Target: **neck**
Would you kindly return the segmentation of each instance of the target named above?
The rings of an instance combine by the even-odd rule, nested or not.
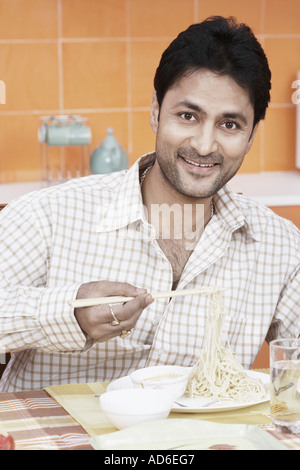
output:
[[[142,195],[144,204],[147,210],[148,221],[153,225],[159,234],[162,230],[162,226],[167,225],[170,229],[170,233],[176,237],[176,231],[182,232],[182,225],[185,224],[184,230],[189,226],[189,230],[198,234],[197,238],[199,239],[206,225],[212,217],[212,197],[201,199],[195,198],[179,193],[169,184],[164,180],[156,160],[153,166],[147,172],[142,185]]]

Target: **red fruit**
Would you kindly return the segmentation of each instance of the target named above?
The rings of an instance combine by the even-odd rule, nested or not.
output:
[[[13,437],[9,435],[7,436],[1,435],[0,433],[0,450],[14,450],[15,446]]]

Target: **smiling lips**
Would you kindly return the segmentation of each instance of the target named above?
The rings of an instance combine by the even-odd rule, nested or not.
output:
[[[211,168],[219,164],[215,163],[198,163],[194,161],[188,159],[184,157],[181,157],[184,161],[196,167],[205,168]]]

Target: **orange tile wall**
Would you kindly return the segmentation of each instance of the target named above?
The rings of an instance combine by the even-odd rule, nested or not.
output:
[[[300,0],[295,0],[208,0],[0,0],[0,79],[6,83],[6,104],[0,104],[0,183],[18,181],[32,181],[40,179],[40,149],[37,138],[39,116],[62,114],[80,114],[89,118],[93,136],[91,149],[97,147],[105,136],[107,127],[113,127],[116,136],[128,154],[131,164],[142,154],[154,148],[154,136],[149,125],[149,104],[152,91],[153,75],[162,51],[178,33],[192,23],[200,21],[211,15],[232,15],[251,26],[265,48],[273,74],[272,102],[266,119],[262,124],[255,143],[242,168],[242,172],[286,171],[295,169],[295,106],[291,102],[292,84],[300,67]],[[65,155],[75,172],[78,157],[72,153]],[[57,148],[52,157],[59,161],[61,151]]]

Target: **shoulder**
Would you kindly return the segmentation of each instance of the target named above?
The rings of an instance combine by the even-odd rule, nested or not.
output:
[[[60,205],[66,200],[73,198],[79,201],[89,197],[90,196],[94,197],[103,193],[107,194],[112,193],[120,184],[126,174],[126,170],[123,171],[109,174],[88,176],[70,180],[64,183],[49,186],[26,194],[12,201],[5,207],[4,211],[7,215],[10,210],[21,210],[25,207],[31,206],[33,209],[54,202]]]
[[[235,199],[244,215],[245,221],[251,229],[257,235],[259,239],[267,241],[275,240],[278,245],[289,245],[294,247],[299,250],[300,246],[300,230],[289,220],[278,215],[271,209],[260,203],[245,196],[236,193],[232,193],[232,197]]]
[[[88,221],[93,220],[94,216],[99,213],[100,207],[105,207],[109,206],[122,182],[127,170],[105,175],[94,175],[71,180],[64,183],[44,188],[24,195],[10,202],[0,213],[0,226],[4,229],[13,230],[13,227],[20,226],[24,230],[30,230],[30,228],[46,233],[50,232],[55,225],[61,224],[62,220],[75,221],[88,224]]]

